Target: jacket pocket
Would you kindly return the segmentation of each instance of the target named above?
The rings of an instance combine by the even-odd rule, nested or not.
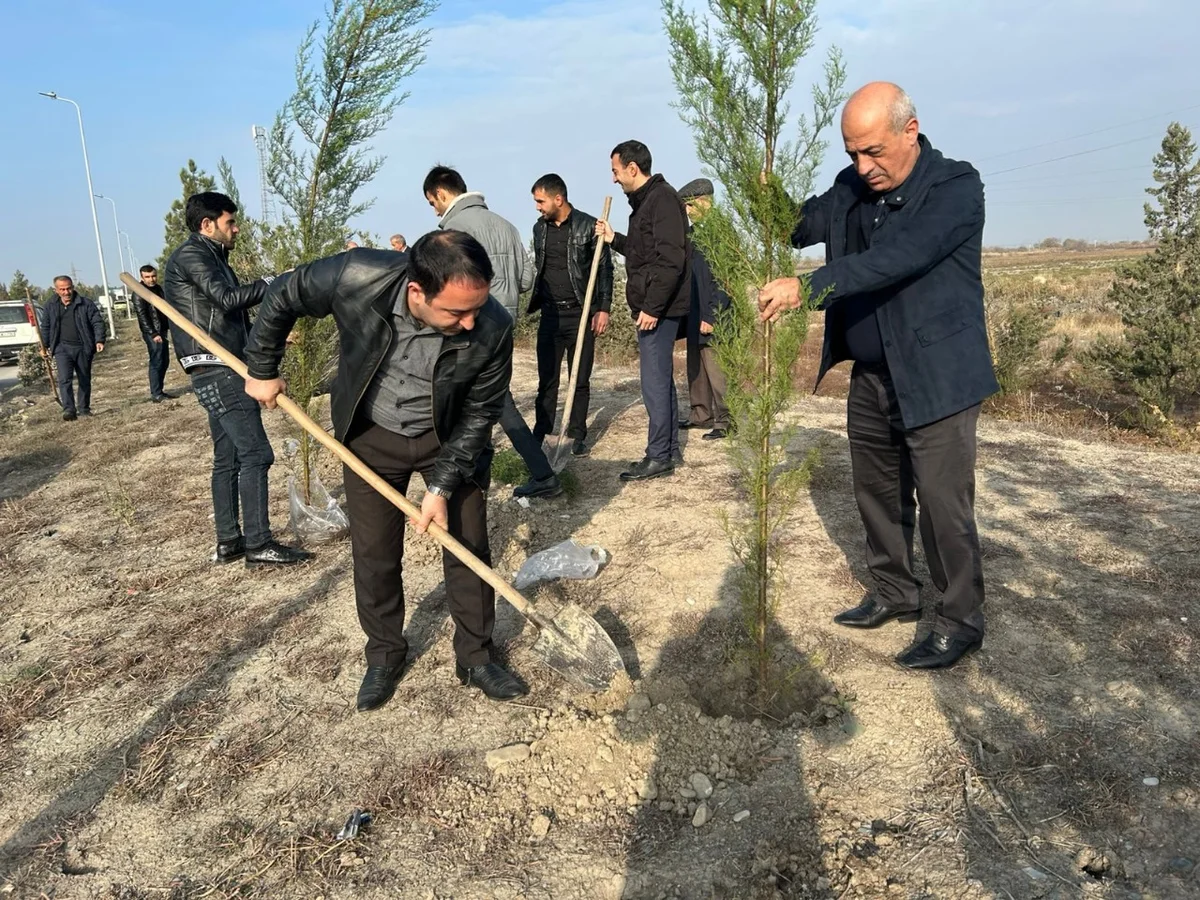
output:
[[[951,311],[936,316],[915,327],[914,331],[921,346],[926,347],[939,342],[970,327],[972,323],[969,317],[957,311]]]

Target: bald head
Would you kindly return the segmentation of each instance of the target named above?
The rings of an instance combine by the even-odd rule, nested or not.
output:
[[[841,123],[845,148],[860,176],[873,192],[891,192],[908,178],[919,156],[919,126],[913,101],[899,86],[888,82],[872,82],[857,90],[847,102],[843,110]]]

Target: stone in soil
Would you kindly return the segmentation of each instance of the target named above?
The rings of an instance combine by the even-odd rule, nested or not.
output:
[[[536,816],[531,825],[531,833],[534,839],[540,840],[547,835],[551,825],[551,821],[545,814]]]
[[[713,786],[711,781],[707,775],[697,772],[692,775],[690,780],[692,788],[699,799],[706,799],[712,796],[713,792]]]
[[[739,823],[749,818],[750,814],[750,810],[741,810],[732,817],[734,823]]]
[[[693,826],[697,828],[701,827],[707,823],[711,817],[711,813],[706,803],[701,802],[697,807],[692,820]]]
[[[530,747],[523,743],[517,743],[489,751],[486,755],[485,762],[489,770],[495,770],[512,763],[522,762],[528,759],[531,754]]]

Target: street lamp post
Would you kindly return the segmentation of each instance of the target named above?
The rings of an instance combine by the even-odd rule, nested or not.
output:
[[[107,280],[107,274],[104,262],[102,244],[90,172],[90,164],[88,158],[81,110],[78,103],[67,98],[61,97],[53,91],[49,92],[39,92],[40,95],[56,100],[71,103],[76,109],[79,124],[89,196],[103,287],[108,300],[107,307],[107,316],[111,338],[116,336],[115,324],[112,313],[112,299]]]
[[[120,237],[121,231],[119,227],[119,223],[116,204],[114,199],[101,194],[95,194],[95,198],[107,200],[112,206],[114,217],[115,232],[117,237],[117,245],[119,257],[119,264],[122,271],[125,271],[125,261]],[[132,318],[131,304],[127,297],[126,302],[126,319]]]
[[[130,239],[128,233],[122,231],[119,235],[125,239],[125,245],[126,253],[130,268],[130,275],[138,275],[138,264],[132,248]]]

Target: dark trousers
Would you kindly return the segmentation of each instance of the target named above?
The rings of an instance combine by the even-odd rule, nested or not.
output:
[[[344,478],[352,548],[356,602],[360,624],[367,637],[365,653],[368,666],[399,666],[406,660],[407,643],[403,635],[405,610],[402,577],[406,516],[346,466]],[[495,614],[494,590],[448,551],[442,551],[448,610],[455,624],[453,643],[457,661],[466,667],[489,663]],[[358,422],[346,442],[349,449],[402,494],[406,492],[413,472],[429,477],[441,448],[434,431],[416,438],[402,437],[367,421]],[[489,566],[490,562],[485,495],[476,483],[465,481],[448,499],[448,531]]]
[[[538,331],[536,348],[539,379],[536,406],[535,436],[543,437],[554,432],[562,365],[566,356],[568,377],[573,370],[575,350],[583,308],[563,311],[550,304],[543,307]],[[574,440],[585,440],[587,433],[587,419],[590,401],[590,377],[594,363],[595,335],[590,328],[586,330],[570,420],[567,424],[567,436]]]
[[[718,429],[729,429],[729,413],[724,401],[726,386],[725,376],[718,363],[716,347],[710,344],[702,346],[694,336],[689,336],[687,344],[687,368],[688,372],[690,412],[688,420],[692,425],[711,425]]]
[[[539,480],[548,478],[554,475],[554,471],[546,456],[539,439],[532,433],[516,405],[510,390],[506,394],[499,422],[502,429],[511,442],[515,451],[520,455],[530,471],[532,477]]]
[[[981,637],[984,631],[982,555],[974,514],[977,405],[929,425],[909,430],[904,429],[895,392],[886,368],[854,364],[849,395],[847,428],[851,453],[855,496],[867,536],[867,562],[880,602],[895,609],[918,609],[920,584],[913,575],[913,543],[919,502],[919,530],[934,585],[941,593],[935,630],[957,638]]]
[[[263,429],[259,404],[245,393],[243,380],[229,369],[222,367],[192,375],[192,383],[199,403],[207,411],[214,449],[212,477],[211,481],[216,532],[218,542],[234,541],[244,533],[246,547],[257,548],[271,541],[268,504],[268,471],[274,460],[273,450]],[[239,527],[239,498],[242,525]]]
[[[673,375],[673,354],[681,320],[677,317],[663,317],[653,330],[638,332],[639,362],[642,396],[649,420],[646,457],[662,461],[670,461],[679,452],[678,431],[678,400]]]
[[[88,345],[59,343],[55,348],[54,355],[59,394],[65,412],[90,411],[91,381],[91,369],[95,350],[94,345]],[[73,375],[78,384],[78,408],[73,388]]]
[[[164,335],[159,343],[149,338],[143,338],[148,350],[148,372],[151,397],[158,397],[163,394],[165,376],[169,366],[169,337]]]

